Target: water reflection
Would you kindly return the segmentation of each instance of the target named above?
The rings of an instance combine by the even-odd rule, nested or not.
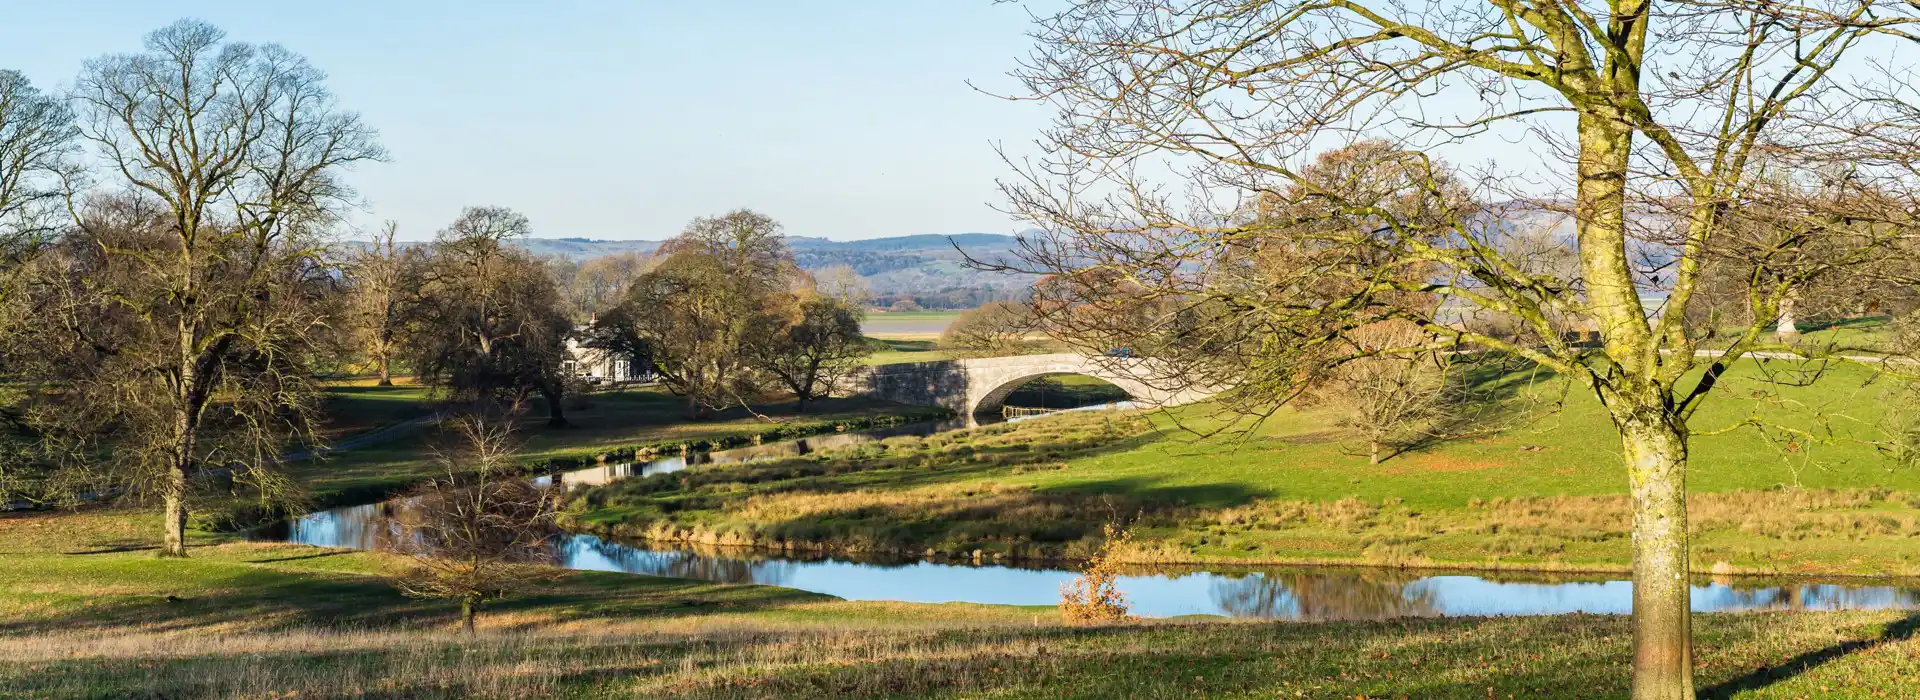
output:
[[[1486,577],[1458,575],[1422,576],[1400,572],[1237,568],[1233,569],[1130,572],[1117,581],[1136,615],[1159,617],[1199,614],[1301,620],[1368,619],[1408,616],[1468,616],[1630,612],[1632,587],[1630,581],[1548,576]],[[729,583],[778,585],[856,600],[889,600],[932,603],[953,602],[1048,606],[1058,603],[1060,586],[1076,576],[1075,571],[906,560],[854,560],[789,552],[665,549],[563,533],[552,540],[552,563],[574,569],[612,571]],[[1693,587],[1693,609],[1700,612],[1748,610],[1920,609],[1920,588],[1794,582],[1783,585],[1742,580],[1705,583]],[[684,469],[694,465],[792,457],[901,435],[934,433],[957,425],[929,423],[858,433],[836,434],[704,454],[676,455],[638,464],[603,465],[539,480],[574,487]],[[398,501],[321,511],[258,535],[264,538],[321,546],[390,549],[393,518],[406,502]]]
[[[691,466],[715,464],[733,464],[798,457],[829,450],[837,450],[904,435],[924,435],[970,427],[964,419],[932,422],[921,422],[857,432],[834,433],[772,443],[707,452],[692,451],[658,458],[644,462],[604,465],[537,477],[534,483],[543,485],[563,484],[571,488],[604,485],[621,479],[682,471]]]
[[[1210,593],[1214,602],[1227,616],[1313,620],[1379,618],[1437,615],[1439,593],[1417,577],[1395,572],[1272,572],[1222,578],[1213,582]]]

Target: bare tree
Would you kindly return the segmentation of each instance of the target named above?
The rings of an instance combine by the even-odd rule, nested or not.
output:
[[[1034,329],[1034,316],[1025,305],[1007,301],[994,301],[961,314],[944,330],[939,341],[940,345],[970,356],[984,357],[1022,354],[1027,346],[1026,337]]]
[[[24,264],[61,226],[61,207],[70,182],[76,174],[73,158],[77,136],[72,113],[60,98],[39,92],[20,72],[0,69],[0,302],[4,302],[14,289],[14,279]],[[0,318],[2,324],[10,318]]]
[[[0,69],[0,375],[21,376],[42,354],[33,347],[32,322],[41,310],[17,295],[31,265],[61,225],[62,203],[76,173],[73,157],[77,135],[71,112],[60,98],[39,92],[18,72]],[[27,402],[10,393],[0,400],[0,501],[11,501],[18,495],[38,494],[37,483],[47,472],[41,456],[51,445],[34,425]]]
[[[804,413],[810,402],[829,395],[859,366],[860,359],[870,354],[872,349],[861,329],[862,312],[837,299],[803,291],[796,294],[775,295],[767,304],[747,341],[748,361],[752,368],[769,374],[797,398],[797,412]]]
[[[479,607],[488,602],[508,598],[539,586],[553,577],[551,541],[557,494],[533,483],[513,467],[518,446],[512,429],[519,402],[511,401],[499,407],[481,404],[448,423],[453,445],[439,453],[445,475],[414,490],[397,505],[389,533],[394,549],[413,558],[413,566],[396,584],[408,596],[458,601],[462,628],[472,634]]]
[[[133,192],[152,215],[135,217],[137,226],[116,230],[80,216],[76,245],[98,266],[92,277],[76,277],[82,286],[110,280],[113,286],[95,288],[103,302],[93,310],[132,323],[125,346],[103,348],[88,341],[97,333],[86,316],[73,318],[71,346],[88,356],[89,374],[72,377],[72,395],[96,400],[95,408],[120,421],[112,437],[123,447],[113,458],[137,467],[139,485],[165,501],[165,556],[184,556],[189,481],[208,460],[245,462],[245,474],[264,483],[288,438],[304,422],[290,417],[310,406],[313,388],[303,365],[311,336],[325,326],[309,304],[316,283],[326,278],[322,236],[351,193],[340,180],[344,167],[383,156],[371,130],[336,105],[320,71],[282,47],[231,42],[213,25],[183,20],[146,36],[144,53],[103,56],[88,63],[73,91],[84,133],[116,185]]]
[[[1311,403],[1330,407],[1335,410],[1337,423],[1355,431],[1363,441],[1364,453],[1374,465],[1420,442],[1445,436],[1437,430],[1442,418],[1457,410],[1463,391],[1450,371],[1448,355],[1437,351],[1415,354],[1377,354],[1328,367],[1329,375],[1317,381],[1307,397]],[[1416,346],[1431,339],[1410,324],[1389,322],[1353,331],[1360,350]]]
[[[1058,125],[1042,140],[1048,155],[1007,187],[1013,208],[1045,232],[1027,241],[1028,271],[1067,275],[1098,269],[1126,279],[1173,308],[1139,344],[1180,358],[1185,380],[1233,386],[1226,401],[1259,412],[1295,394],[1300,362],[1323,366],[1381,353],[1329,351],[1349,330],[1391,318],[1417,323],[1445,344],[1468,344],[1526,359],[1574,380],[1600,398],[1620,435],[1634,505],[1635,697],[1692,697],[1685,491],[1689,422],[1734,364],[1759,347],[1795,290],[1823,280],[1858,277],[1910,248],[1916,119],[1906,81],[1915,7],[1885,0],[1802,3],[1659,0],[1581,0],[1551,4],[1253,0],[1084,0],[1040,14],[1035,49],[1018,73],[1031,97],[1059,107]],[[1383,193],[1302,171],[1299,156],[1364,134],[1388,136],[1411,147],[1510,137],[1541,154],[1534,176],[1562,183],[1572,197],[1547,196],[1522,207],[1459,203],[1448,192],[1452,173],[1412,147],[1393,156],[1406,174]],[[1580,262],[1575,278],[1527,271],[1495,245],[1524,208],[1568,220]],[[1716,261],[1745,284],[1751,325],[1714,340],[1688,321],[1703,275]],[[1534,343],[1498,338],[1450,323],[1443,310],[1506,313],[1531,327]],[[1739,211],[1767,214],[1767,236],[1748,239],[1725,235]],[[1593,324],[1599,348],[1562,339],[1555,317]],[[1177,173],[1191,188],[1159,188],[1152,173]],[[1271,197],[1278,216],[1251,215]],[[1408,304],[1408,294],[1432,295],[1434,304]],[[1763,160],[1779,178],[1756,178]],[[1646,291],[1665,302],[1649,314]]]
[[[574,316],[578,321],[587,322],[619,302],[637,278],[651,266],[652,258],[637,252],[624,252],[593,258],[580,263],[567,282],[567,292]]]
[[[850,308],[861,310],[872,300],[873,295],[871,286],[851,265],[837,264],[815,270],[811,273],[817,289],[821,295],[833,299]]]
[[[662,247],[659,262],[636,281],[623,302],[601,318],[595,333],[595,345],[647,358],[664,385],[686,399],[689,414],[695,416],[743,401],[764,389],[766,376],[753,365],[751,342],[757,333],[756,324],[771,300],[791,292],[800,276],[779,224],[765,215],[742,209],[717,217],[695,219],[682,234]]]
[[[543,394],[552,428],[567,426],[563,408],[565,343],[572,330],[559,289],[542,263],[525,251],[511,245],[531,232],[526,217],[503,207],[469,207],[416,256],[404,286],[413,291],[406,308],[408,348],[417,374],[425,381],[449,390],[455,402],[482,401],[533,390]]]
[[[389,221],[370,242],[353,253],[347,271],[350,283],[349,308],[361,352],[375,364],[380,386],[392,386],[391,362],[402,349],[401,334],[405,328],[404,310],[409,296],[406,284],[411,246],[401,246],[396,240],[397,224]]]

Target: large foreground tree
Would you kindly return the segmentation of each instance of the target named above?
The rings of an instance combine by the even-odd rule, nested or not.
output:
[[[312,303],[318,285],[327,284],[322,238],[351,194],[340,180],[344,167],[383,155],[369,127],[336,105],[320,71],[281,46],[230,42],[215,26],[183,20],[146,36],[144,53],[107,55],[90,61],[73,88],[82,131],[104,169],[101,188],[123,192],[119,204],[77,212],[71,254],[78,267],[66,278],[69,316],[51,318],[69,331],[61,347],[77,354],[58,390],[89,407],[81,416],[101,423],[115,464],[129,466],[135,491],[165,502],[163,556],[184,556],[188,496],[195,473],[211,463],[245,463],[237,474],[265,482],[314,394],[306,364],[313,335],[325,324]]]
[[[1807,3],[1646,0],[1577,0],[1553,3],[1248,0],[1079,0],[1038,17],[1033,54],[1017,72],[1030,97],[1058,107],[1058,123],[1041,141],[1047,154],[1007,188],[1015,210],[1045,231],[1027,241],[1028,269],[1059,276],[1043,309],[1077,319],[1134,318],[1142,308],[1164,310],[1146,326],[1086,333],[1104,344],[1130,331],[1129,347],[1179,360],[1165,381],[1231,387],[1225,401],[1257,413],[1299,393],[1300,380],[1366,357],[1467,347],[1524,358],[1573,379],[1599,398],[1618,430],[1634,509],[1634,695],[1641,698],[1692,698],[1686,496],[1690,420],[1737,361],[1770,347],[1773,325],[1804,291],[1847,283],[1862,294],[1898,277],[1911,259],[1916,112],[1910,101],[1915,5],[1884,0],[1823,0]],[[1533,182],[1519,194],[1480,187],[1472,202],[1458,198],[1454,175],[1419,149],[1500,142],[1520,142],[1529,166],[1484,182]],[[1727,335],[1699,325],[1700,288],[1709,272],[1739,284],[1746,327]],[[1578,262],[1565,272],[1518,257],[1512,240],[1564,221]],[[1414,323],[1430,341],[1385,349],[1350,342],[1351,331],[1387,321]],[[1480,313],[1515,320],[1518,333],[1493,335],[1460,320]],[[1365,136],[1393,139],[1319,159],[1308,156]],[[1177,176],[1192,187],[1163,187],[1154,173]],[[1597,346],[1572,341],[1573,331],[1595,331]]]

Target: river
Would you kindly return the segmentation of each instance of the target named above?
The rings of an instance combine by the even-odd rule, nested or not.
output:
[[[1135,572],[1118,579],[1133,614],[1151,617],[1207,615],[1285,619],[1369,619],[1406,616],[1540,615],[1572,613],[1625,613],[1631,611],[1631,582],[1603,577],[1524,575],[1429,575],[1398,571],[1271,567],[1204,567]],[[848,599],[938,603],[959,602],[1018,605],[1052,605],[1058,601],[1061,585],[1078,574],[1064,569],[1010,565],[820,557],[749,550],[695,550],[658,547],[563,532],[553,544],[555,563],[566,568],[789,587]],[[1693,609],[1698,612],[1766,610],[1920,609],[1920,587],[1784,580],[1748,583],[1745,579],[1701,580],[1693,588]],[[959,421],[905,425],[865,432],[831,434],[750,447],[578,470],[538,479],[574,488],[716,463],[731,463],[796,456],[907,434],[923,434],[966,427]],[[258,533],[259,538],[328,547],[379,549],[391,504],[379,503],[323,510]]]

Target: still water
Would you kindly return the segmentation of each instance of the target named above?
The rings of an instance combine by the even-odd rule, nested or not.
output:
[[[1406,616],[1537,615],[1571,613],[1627,613],[1631,607],[1631,582],[1598,578],[1531,576],[1416,575],[1403,572],[1270,568],[1144,570],[1118,579],[1134,614],[1155,617],[1206,615],[1292,619],[1361,619]],[[1059,601],[1060,587],[1078,574],[1063,569],[918,561],[857,560],[741,550],[679,550],[563,533],[554,543],[554,563],[569,568],[790,587],[855,600],[1051,605]],[[1693,609],[1699,612],[1761,610],[1920,609],[1920,588],[1787,581],[1749,584],[1733,581],[1702,581],[1693,587]],[[603,466],[544,477],[539,481],[576,487],[718,463],[729,463],[802,455],[905,434],[924,434],[963,426],[928,422],[861,433],[833,434],[739,449],[670,457],[641,463]],[[319,546],[376,549],[382,547],[392,505],[384,503],[339,508],[312,514],[261,535],[266,538]]]

